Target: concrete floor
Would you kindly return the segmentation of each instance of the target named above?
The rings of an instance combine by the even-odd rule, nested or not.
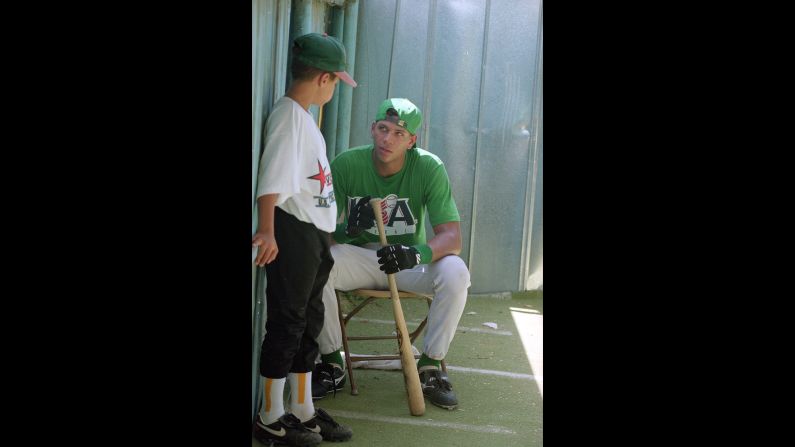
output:
[[[410,415],[401,371],[355,368],[354,372],[359,390],[359,396],[351,396],[348,383],[343,391],[314,402],[315,406],[326,410],[339,422],[352,428],[354,434],[351,441],[339,444],[346,447],[371,446],[387,447],[468,446],[511,446],[534,447],[543,445],[543,299],[541,293],[528,292],[506,297],[470,297],[447,357],[448,373],[459,400],[459,407],[451,412],[434,406],[426,399],[425,415],[417,417]],[[365,309],[349,324],[349,335],[388,334],[393,331],[391,302],[379,300]],[[390,353],[397,350],[396,341],[351,341],[350,350],[357,354]],[[404,314],[411,332],[427,313],[427,305],[417,300],[403,300]],[[422,335],[415,341],[414,346],[422,350]],[[351,302],[343,304],[343,312],[353,307]],[[497,329],[484,326],[485,322],[496,323]],[[252,447],[261,447],[260,443],[252,438]]]

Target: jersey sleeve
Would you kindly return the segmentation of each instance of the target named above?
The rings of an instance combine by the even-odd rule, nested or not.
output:
[[[334,187],[335,199],[337,203],[337,212],[338,222],[343,222],[344,216],[347,216],[347,196],[348,190],[346,182],[349,176],[345,157],[339,155],[331,161],[330,165]]]
[[[453,196],[449,178],[443,163],[438,163],[433,163],[428,169],[428,181],[425,193],[425,202],[429,220],[432,226],[449,222],[457,222],[461,220]]]
[[[337,243],[349,243],[352,239],[344,233],[347,225],[347,217],[348,213],[347,206],[347,197],[348,189],[344,181],[348,178],[347,164],[341,154],[336,157],[330,163],[334,188],[335,198],[337,205],[337,224],[336,229],[333,235],[334,239]]]

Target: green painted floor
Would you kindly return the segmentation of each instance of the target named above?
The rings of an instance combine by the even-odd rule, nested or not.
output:
[[[341,447],[376,446],[424,447],[431,446],[511,446],[534,447],[543,445],[543,299],[540,293],[527,292],[507,297],[470,297],[447,357],[448,373],[459,400],[459,407],[451,412],[434,406],[426,399],[426,413],[420,417],[410,416],[401,370],[354,369],[359,390],[359,396],[352,396],[347,383],[343,391],[314,402],[315,406],[325,409],[339,422],[352,428],[354,433],[352,441],[336,444]],[[349,335],[379,334],[389,335],[395,327],[382,323],[393,319],[390,301],[380,300],[364,309],[348,326]],[[353,341],[349,347],[354,354],[393,353],[397,350],[396,340]],[[427,305],[418,300],[403,300],[403,308],[410,332],[427,313]],[[413,345],[422,351],[423,342],[421,334]],[[352,309],[352,302],[343,303],[343,312]],[[484,326],[485,322],[497,323],[497,330]],[[252,438],[252,446],[262,446]]]

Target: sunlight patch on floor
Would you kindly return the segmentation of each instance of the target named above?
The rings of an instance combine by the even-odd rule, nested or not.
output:
[[[535,310],[523,308],[510,307],[510,311],[521,340],[540,394],[543,396],[543,316]]]

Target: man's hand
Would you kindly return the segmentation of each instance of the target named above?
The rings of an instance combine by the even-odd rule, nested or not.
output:
[[[348,218],[346,232],[347,235],[353,237],[357,236],[364,230],[371,228],[375,225],[375,218],[372,207],[369,203],[371,196],[362,197],[351,209]]]
[[[419,264],[421,259],[421,255],[417,249],[399,244],[394,244],[380,249],[376,252],[379,257],[378,263],[381,264],[380,270],[388,274],[396,273],[402,270],[410,269]]]

